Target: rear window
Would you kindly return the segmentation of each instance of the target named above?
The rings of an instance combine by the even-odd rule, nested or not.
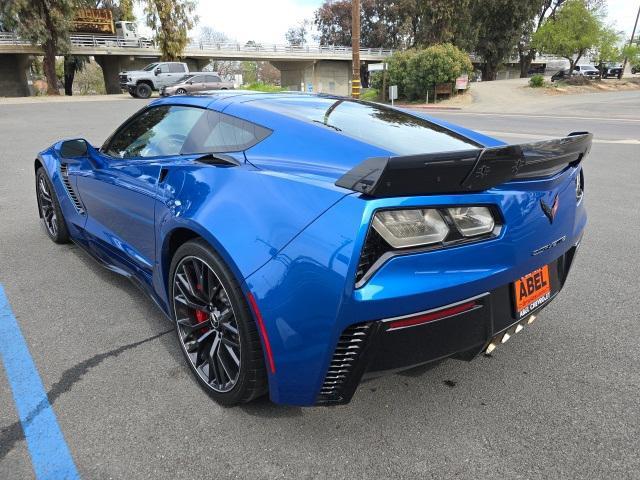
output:
[[[141,112],[115,132],[102,149],[106,154],[116,158],[147,158],[191,154],[242,151],[258,143],[270,134],[270,130],[238,118],[198,107],[171,105],[163,105],[155,107],[151,107]]]
[[[257,100],[254,104],[262,108],[323,125],[343,134],[393,152],[397,155],[409,155],[476,148],[480,145],[447,129],[423,119],[380,105],[355,102],[347,99],[308,97],[284,97],[279,99]]]

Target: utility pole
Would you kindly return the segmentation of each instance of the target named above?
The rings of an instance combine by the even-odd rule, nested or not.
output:
[[[352,96],[355,100],[360,98],[360,88],[361,87],[360,76],[360,0],[352,0]]]
[[[635,21],[634,26],[629,43],[630,47],[633,43],[635,36],[636,30],[640,16],[640,6],[639,6]],[[625,56],[622,69],[622,74],[624,74],[624,70],[626,69],[627,61],[628,60],[626,56]]]

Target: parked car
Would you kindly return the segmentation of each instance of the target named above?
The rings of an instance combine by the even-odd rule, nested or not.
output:
[[[234,88],[233,82],[223,81],[218,74],[214,73],[201,72],[183,76],[176,84],[164,87],[160,91],[160,96],[182,95],[201,91],[212,90],[230,90]]]
[[[150,97],[153,91],[160,91],[162,88],[173,84],[185,76],[189,69],[186,63],[178,62],[160,62],[149,64],[141,70],[121,72],[119,75],[121,88],[129,93],[132,97],[145,99]]]
[[[56,243],[76,242],[112,271],[127,276],[148,295],[175,327],[176,339],[197,382],[219,403],[232,406],[269,393],[275,403],[302,405],[343,404],[349,402],[363,376],[392,372],[452,357],[467,360],[492,351],[532,323],[564,287],[586,226],[582,164],[591,148],[592,134],[580,132],[556,139],[514,145],[414,112],[328,95],[228,91],[155,100],[125,122],[98,148],[79,138],[60,141],[40,153],[34,163],[37,202],[44,231]],[[524,348],[519,362],[537,362],[540,358]],[[560,304],[546,322],[562,321]],[[131,365],[148,374],[149,364]],[[497,391],[504,386],[501,379],[492,388]]]
[[[564,70],[560,70],[551,76],[551,82],[567,79],[565,78],[569,78],[569,70],[567,69],[562,69]],[[573,73],[577,75],[577,71]]]
[[[622,78],[623,72],[623,68],[621,64],[611,63],[600,65],[598,70],[602,72],[602,78],[609,78],[613,77],[618,79]]]
[[[590,70],[581,70],[576,69],[580,66],[576,66],[576,68],[573,72],[573,76],[582,76],[588,79],[592,79],[599,78],[599,73],[596,69],[595,74]],[[563,69],[553,74],[551,78],[551,82],[562,80],[566,79],[570,77],[568,69]]]
[[[590,65],[576,65],[573,71],[579,75],[594,79],[596,78],[600,78],[600,73],[594,66]]]

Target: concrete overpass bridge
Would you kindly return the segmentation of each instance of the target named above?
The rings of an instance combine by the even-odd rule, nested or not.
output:
[[[347,95],[350,89],[352,49],[350,47],[314,45],[297,46],[278,44],[250,43],[212,43],[191,42],[185,49],[183,57],[192,71],[199,71],[213,60],[254,61],[269,61],[282,72],[282,86],[295,90],[306,88],[311,85],[314,91]],[[93,56],[103,69],[107,93],[120,93],[117,72],[139,68],[160,58],[161,52],[151,40],[126,40],[114,36],[74,35],[70,37],[70,54]],[[27,71],[33,55],[43,55],[42,49],[11,33],[0,33],[0,96],[23,96],[29,94]],[[363,62],[380,62],[392,54],[393,50],[374,48],[360,48],[360,57]]]

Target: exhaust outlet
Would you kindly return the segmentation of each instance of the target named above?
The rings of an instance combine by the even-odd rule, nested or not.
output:
[[[536,317],[535,315],[532,315],[527,318],[519,322],[514,326],[510,327],[506,332],[497,335],[493,337],[487,346],[484,351],[484,355],[489,355],[496,349],[499,344],[503,344],[507,342],[513,335],[522,331],[526,325],[531,325],[535,321]]]

